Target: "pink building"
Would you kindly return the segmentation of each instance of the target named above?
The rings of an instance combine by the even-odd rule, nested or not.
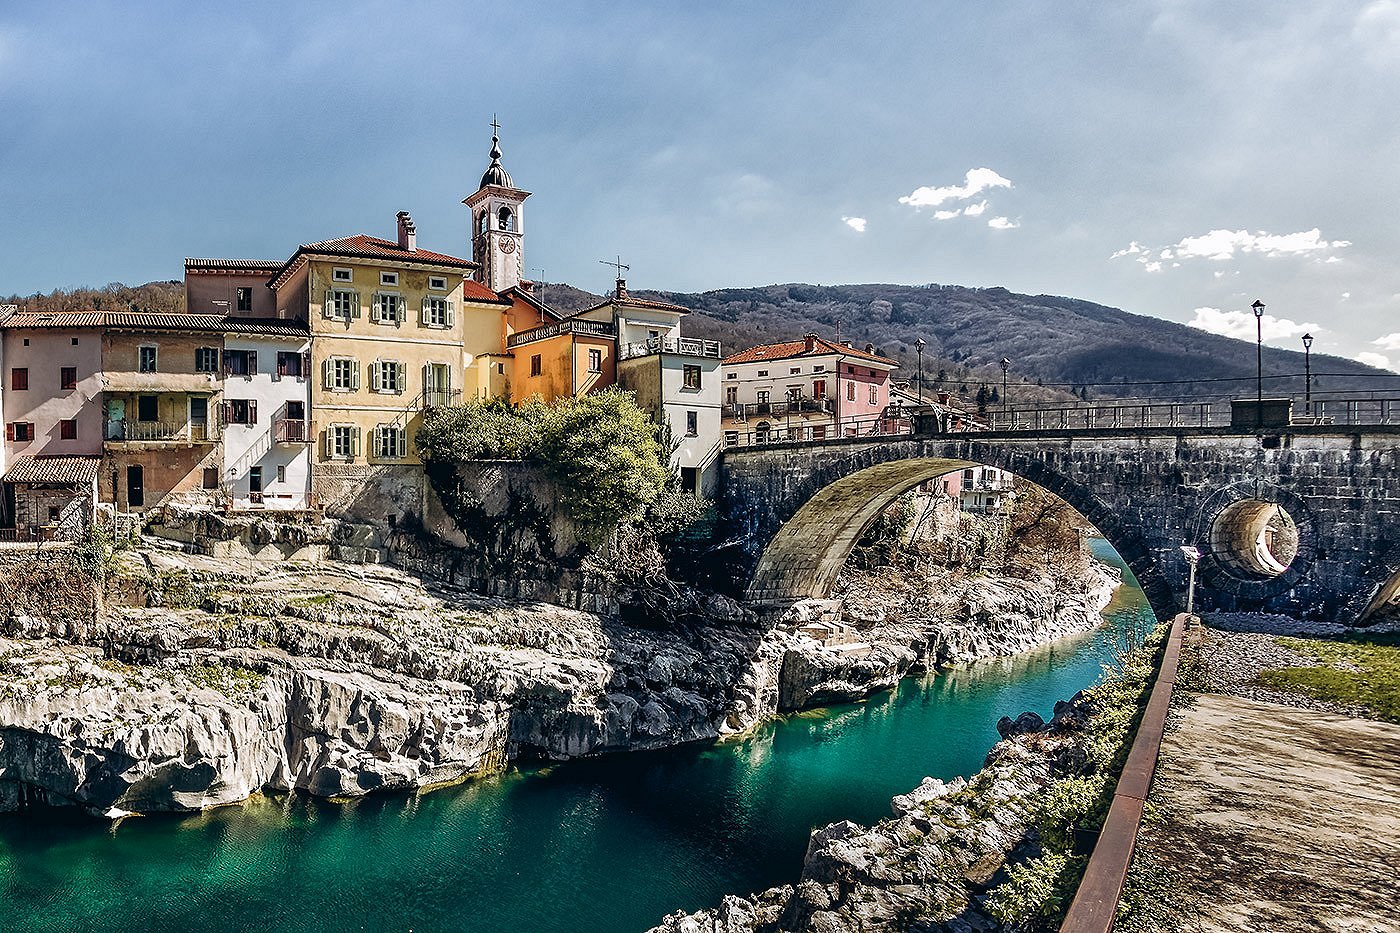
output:
[[[723,362],[723,425],[726,445],[785,441],[820,440],[834,437],[890,433],[890,374],[899,364],[875,353],[871,345],[861,350],[808,333],[802,340],[757,346],[729,356]]]

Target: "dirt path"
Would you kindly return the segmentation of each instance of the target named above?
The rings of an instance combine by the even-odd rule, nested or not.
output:
[[[1200,922],[1187,928],[1211,931],[1400,933],[1400,726],[1216,694],[1201,694],[1174,713],[1181,720],[1165,739],[1151,802],[1163,817],[1144,831],[1144,842],[1192,891]]]

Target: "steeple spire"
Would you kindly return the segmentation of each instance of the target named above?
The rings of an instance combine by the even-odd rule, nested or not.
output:
[[[509,174],[503,167],[500,162],[502,154],[499,144],[499,133],[500,125],[494,114],[491,127],[493,128],[492,145],[490,152],[491,163],[482,178],[480,187],[484,188],[492,185],[510,188],[514,186]]]

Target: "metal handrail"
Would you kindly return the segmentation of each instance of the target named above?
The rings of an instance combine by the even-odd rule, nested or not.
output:
[[[212,421],[200,422],[136,421],[128,419],[106,420],[104,438],[108,441],[169,441],[212,442],[218,438],[218,425]]]

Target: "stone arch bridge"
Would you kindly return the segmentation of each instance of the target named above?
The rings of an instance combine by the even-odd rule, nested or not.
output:
[[[1354,624],[1400,599],[1400,424],[1361,428],[1306,425],[1277,428],[1108,428],[859,437],[730,448],[722,459],[722,508],[744,539],[748,600],[772,607],[826,595],[860,534],[883,508],[926,479],[974,464],[998,467],[1050,490],[1084,514],[1121,554],[1138,579],[1159,617],[1185,608],[1188,569],[1180,547],[1190,543],[1202,551],[1197,584],[1197,606],[1204,609],[1258,611]],[[1262,567],[1251,551],[1262,531],[1260,517],[1270,503],[1282,506],[1296,522],[1299,550],[1288,566]]]

